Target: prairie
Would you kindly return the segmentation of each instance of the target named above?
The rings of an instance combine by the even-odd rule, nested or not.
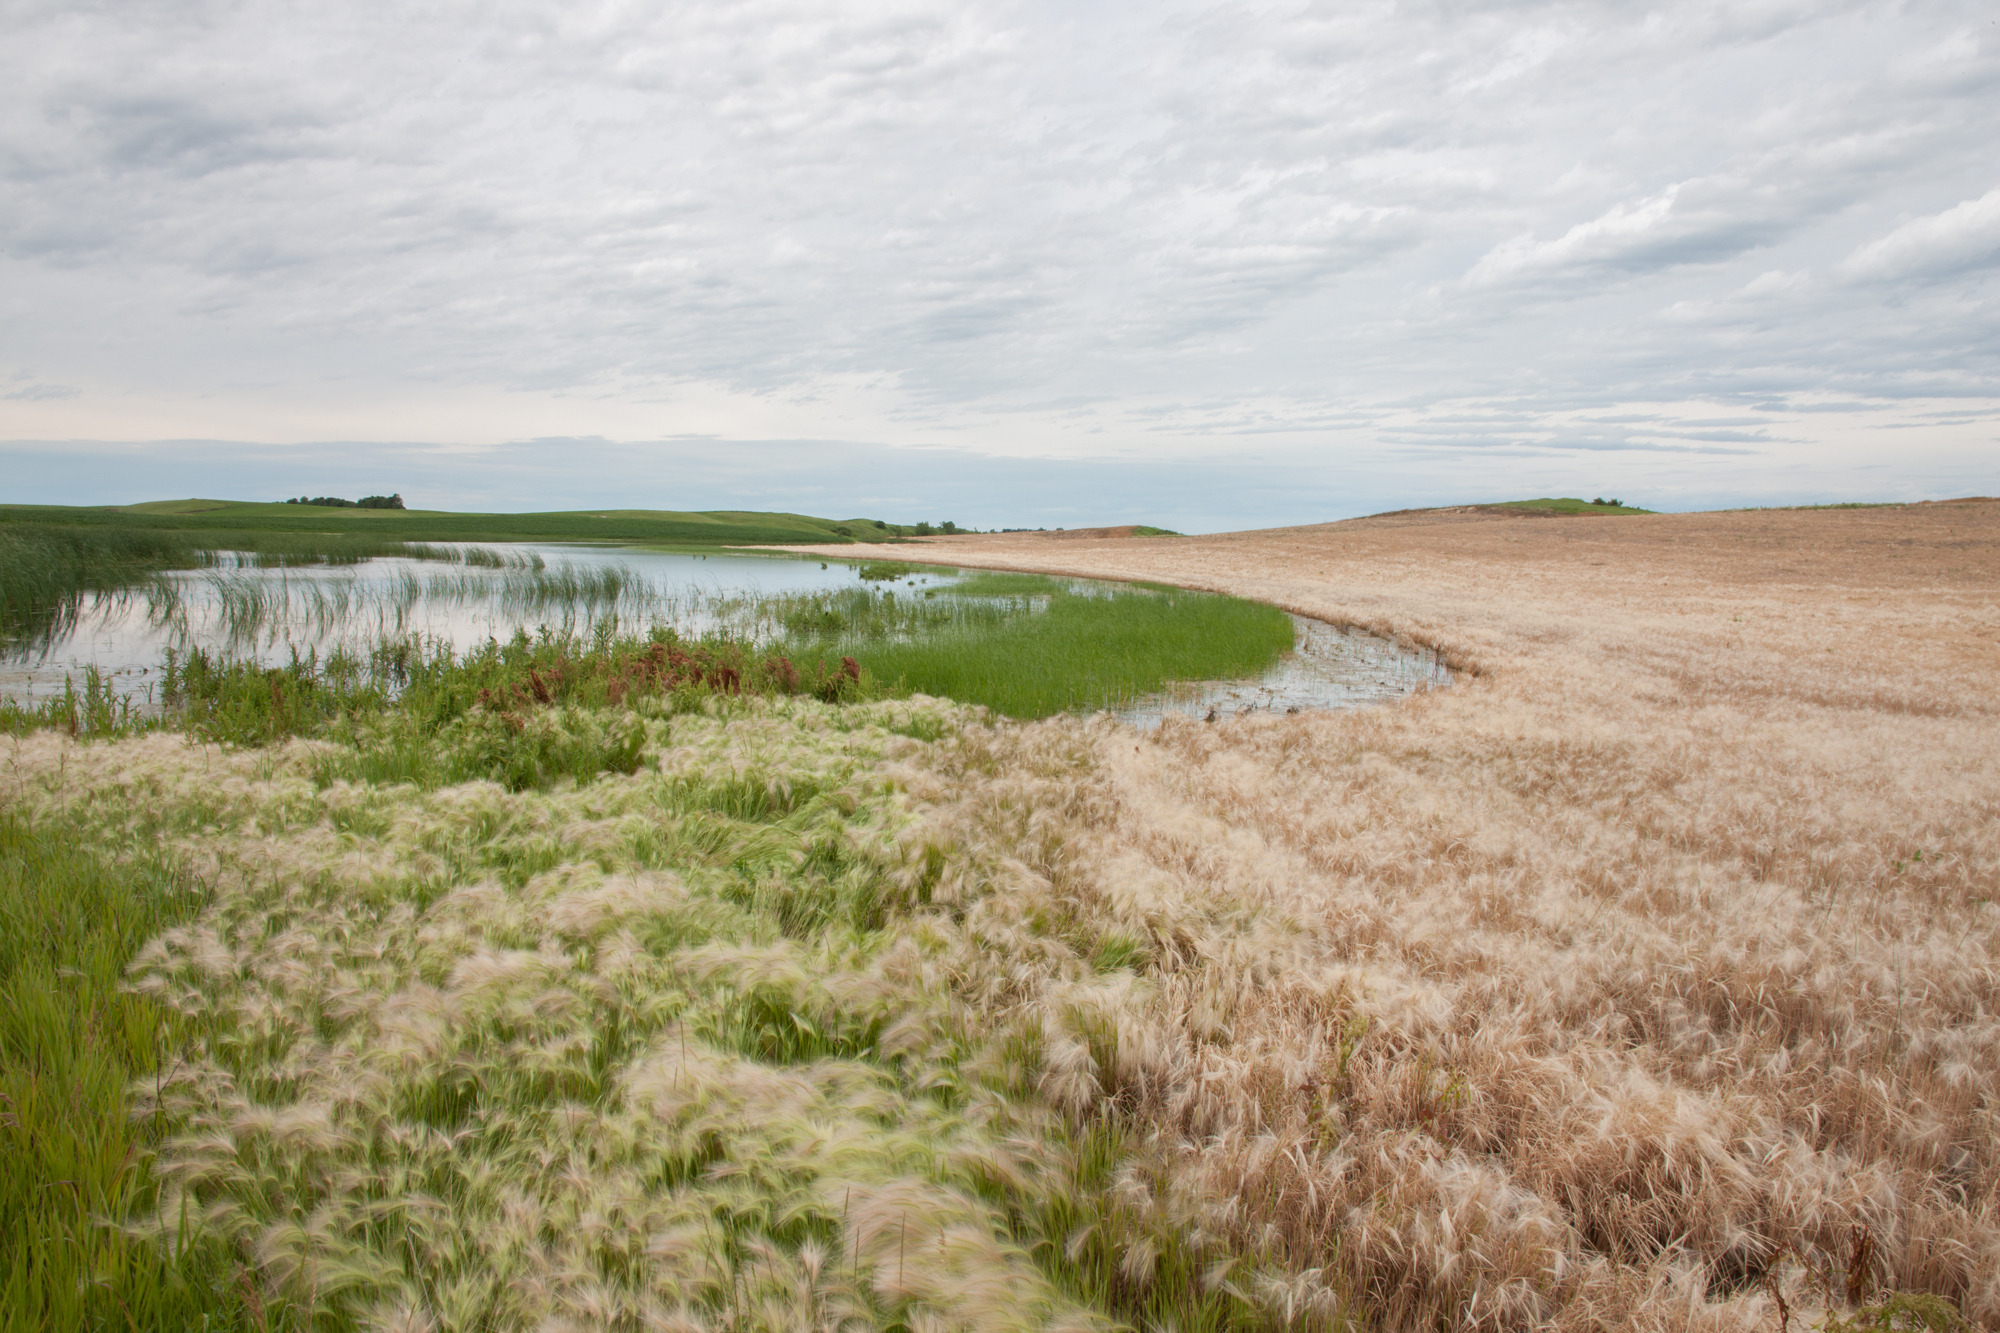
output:
[[[978,537],[933,541],[923,560],[1224,591],[1429,645],[1468,674],[1454,687],[1367,712],[1169,722],[1145,736],[1101,718],[1013,722],[959,703],[674,695],[535,702],[440,733],[407,710],[257,747],[159,733],[85,744],[56,729],[0,740],[9,885],[54,902],[68,885],[127,884],[122,942],[89,946],[99,989],[130,959],[126,987],[82,1028],[92,1048],[129,1047],[126,1124],[60,1192],[23,1175],[69,1122],[36,1063],[12,1061],[4,1280],[9,1324],[69,1328],[208,1299],[215,1326],[408,1329],[1765,1328],[1894,1317],[2000,1328],[2000,704],[2000,503],[1835,511],[1600,517],[1435,512],[1205,538]],[[52,1012],[77,968],[45,932],[9,983]],[[580,760],[480,779],[494,744]],[[57,1070],[63,1057],[23,1003],[16,1048]]]
[[[1216,961],[1172,970],[1119,1020],[1133,1041],[1119,1094],[1148,1136],[1189,1220],[1289,1255],[1301,1301],[1354,1302],[1385,1324],[1762,1326],[1794,1312],[1904,1290],[1945,1296],[1983,1327],[2000,1327],[2000,973],[2000,502],[1591,519],[1421,513],[1208,539],[1046,543],[1028,535],[932,540],[923,557],[1000,568],[1160,580],[1234,594],[1428,643],[1472,674],[1459,687],[1365,713],[1166,727],[1153,744],[1099,741],[1089,861],[1071,872],[1111,894],[1230,892],[1291,932],[1216,1013]]]

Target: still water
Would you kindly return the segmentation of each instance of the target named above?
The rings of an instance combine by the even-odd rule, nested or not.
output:
[[[510,544],[466,548],[503,564],[499,568],[383,557],[357,566],[282,569],[234,567],[168,572],[149,587],[86,597],[74,621],[38,643],[9,645],[0,656],[0,695],[26,701],[56,694],[94,665],[116,693],[151,703],[165,652],[195,646],[276,666],[304,653],[370,644],[387,635],[421,636],[464,651],[493,638],[505,641],[518,631],[578,631],[610,619],[629,631],[664,622],[689,635],[724,629],[756,639],[776,638],[777,625],[759,620],[759,599],[860,587],[863,562],[734,553],[692,553],[559,545]],[[1431,656],[1374,636],[1295,616],[1296,648],[1258,680],[1187,682],[1119,711],[1121,719],[1146,729],[1173,713],[1211,718],[1364,706],[1448,683],[1449,673]],[[884,586],[947,596],[955,576],[919,570]]]

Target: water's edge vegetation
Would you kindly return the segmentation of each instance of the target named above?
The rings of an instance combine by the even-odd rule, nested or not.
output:
[[[1045,888],[1041,904],[1004,890],[1037,862],[1031,837],[975,846],[912,811],[897,765],[990,734],[979,707],[1025,719],[1127,700],[1189,675],[1257,672],[1292,644],[1284,613],[1237,599],[1151,587],[1085,588],[1039,576],[976,573],[939,596],[896,566],[856,588],[711,605],[712,633],[638,625],[649,594],[616,568],[581,574],[518,562],[486,577],[556,623],[471,649],[395,634],[274,665],[193,644],[169,653],[148,708],[89,673],[52,700],[0,703],[0,728],[16,737],[0,842],[0,1328],[358,1329],[927,1327],[1092,1327],[1120,1319],[1225,1328],[1254,1317],[1244,1283],[1206,1280],[1227,1249],[1135,1214],[1123,1179],[1142,1147],[1067,1090],[1116,1063],[1104,1033],[1059,993],[1132,979],[1157,945]],[[47,545],[71,565],[47,580],[70,605],[143,569],[216,565],[209,548],[112,536]],[[247,641],[342,595],[342,586],[217,570],[223,615]],[[245,561],[279,566],[386,553],[277,542]],[[69,747],[52,784],[22,754]],[[1058,734],[1045,762],[1067,771],[1081,758]],[[464,573],[405,577],[430,596]],[[1145,1245],[1157,1277],[1134,1277],[1132,1244]],[[169,585],[136,590],[177,615]]]

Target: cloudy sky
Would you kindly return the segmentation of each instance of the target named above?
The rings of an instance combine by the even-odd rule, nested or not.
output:
[[[1992,4],[1729,0],[1676,3],[1035,4],[943,0],[549,3],[0,0],[0,501],[108,503],[193,494],[255,497],[392,490],[438,508],[752,507],[1015,526],[1151,520],[1192,531],[1310,521],[1408,505],[1552,494],[1610,495],[1659,507],[2000,493],[2000,24]]]

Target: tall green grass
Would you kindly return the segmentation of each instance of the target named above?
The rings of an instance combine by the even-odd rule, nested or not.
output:
[[[335,534],[244,529],[173,530],[128,524],[66,525],[0,521],[0,644],[37,646],[71,632],[88,595],[149,588],[157,598],[160,590],[151,577],[162,571],[238,565],[259,568],[283,568],[316,565],[346,566],[385,556],[516,567],[538,573],[540,560],[482,551],[477,548],[425,546],[367,533]]]
[[[853,655],[892,692],[919,692],[987,706],[1012,718],[1041,718],[1060,712],[1120,707],[1176,681],[1254,676],[1271,666],[1295,641],[1290,618],[1276,608],[1235,598],[1177,590],[1119,588],[1096,595],[1076,592],[1057,582],[1018,576],[992,576],[967,591],[1014,597],[1014,612],[995,623],[956,627],[919,637],[856,646]]]
[[[0,1333],[110,1329],[257,1328],[229,1253],[190,1231],[175,1259],[107,1223],[145,1209],[155,1193],[145,1161],[161,1127],[131,1118],[130,1084],[158,1075],[194,1034],[189,1022],[122,988],[125,968],[143,942],[193,915],[204,901],[199,886],[153,858],[108,862],[56,829],[34,829],[12,815],[0,818]]]

